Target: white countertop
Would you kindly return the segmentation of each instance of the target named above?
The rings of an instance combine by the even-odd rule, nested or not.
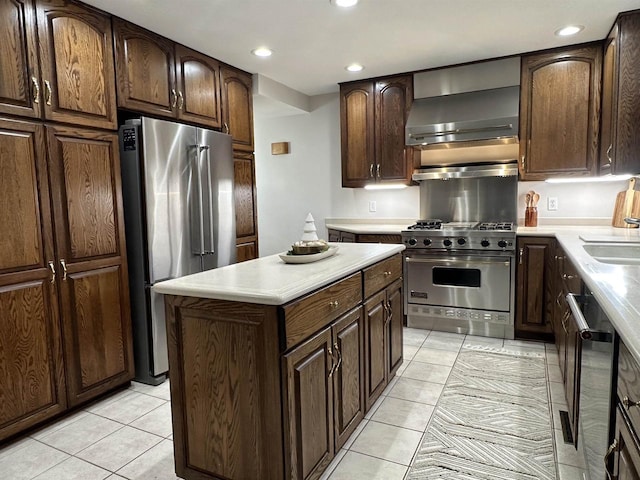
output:
[[[640,362],[640,265],[618,265],[599,262],[586,253],[582,246],[588,243],[582,239],[585,238],[591,242],[640,242],[640,232],[636,229],[625,229],[609,227],[560,227],[554,226],[556,238],[579,272],[583,280],[611,321],[619,335],[636,359]]]
[[[340,243],[331,245],[338,247],[337,254],[309,264],[285,264],[277,254],[215,269],[155,284],[153,290],[157,293],[272,305],[282,305],[316,289],[329,284],[377,262],[404,250],[404,245],[397,244]]]

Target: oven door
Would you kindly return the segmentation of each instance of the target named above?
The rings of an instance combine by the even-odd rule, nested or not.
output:
[[[511,257],[495,256],[408,254],[405,259],[405,273],[407,280],[407,304],[429,305],[510,312],[510,295]]]

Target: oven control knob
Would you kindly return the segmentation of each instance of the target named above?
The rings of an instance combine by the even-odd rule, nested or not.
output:
[[[486,248],[487,247],[491,244],[490,243],[488,240],[484,239],[481,242],[481,246]]]
[[[450,247],[452,245],[452,241],[449,239],[445,239],[443,243],[445,247]]]
[[[410,238],[409,241],[409,245],[414,246],[417,244],[417,240],[414,238]]]
[[[498,243],[498,247],[502,248],[506,248],[507,246],[507,242],[504,240],[500,240]]]
[[[465,238],[459,238],[457,241],[458,245],[462,246],[466,244],[467,243]]]
[[[432,244],[432,240],[428,238],[427,238],[423,240],[423,244],[426,246],[430,246]]]

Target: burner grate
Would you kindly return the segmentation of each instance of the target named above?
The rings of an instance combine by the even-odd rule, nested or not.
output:
[[[479,230],[500,230],[509,231],[513,230],[513,222],[482,222],[478,227]]]
[[[413,230],[434,230],[442,228],[442,220],[438,219],[427,219],[423,220],[419,220],[413,225],[408,227],[408,229]]]

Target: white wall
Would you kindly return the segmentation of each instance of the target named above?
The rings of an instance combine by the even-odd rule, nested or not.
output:
[[[527,191],[533,190],[541,195],[538,207],[538,223],[542,224],[565,218],[595,218],[608,220],[612,218],[617,193],[628,189],[628,180],[623,181],[607,182],[554,184],[542,182],[518,182],[518,217],[523,219],[526,205],[525,198]],[[547,209],[548,197],[558,197],[558,211],[551,211]]]
[[[419,187],[410,187],[403,190],[368,191],[363,189],[341,188],[341,175],[339,95],[336,93],[311,97],[311,112],[307,114],[276,117],[261,115],[259,105],[255,109],[255,145],[258,222],[260,257],[284,251],[295,241],[299,240],[307,213],[313,213],[320,238],[326,238],[324,218],[419,218]],[[284,141],[290,142],[290,154],[271,156],[270,143]],[[377,212],[369,212],[369,201],[376,201]]]

